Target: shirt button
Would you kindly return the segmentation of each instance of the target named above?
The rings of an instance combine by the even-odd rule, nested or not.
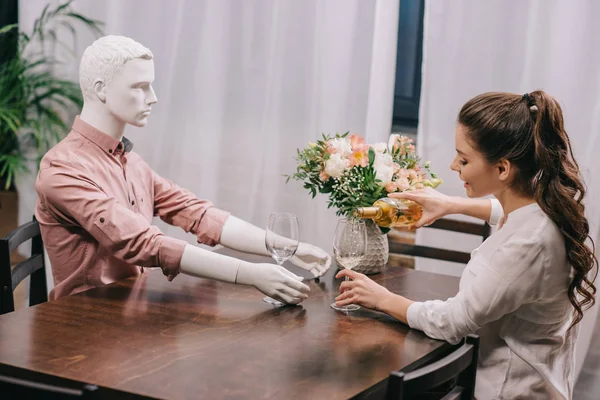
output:
[[[113,150],[111,149],[109,149],[108,152],[112,154]]]
[[[105,220],[102,216],[102,218],[100,218],[100,222],[103,223],[105,222]]]
[[[135,205],[135,201],[132,200],[131,203],[131,205]]]

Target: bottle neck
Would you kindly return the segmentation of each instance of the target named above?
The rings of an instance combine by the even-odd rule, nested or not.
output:
[[[358,207],[355,213],[355,216],[359,218],[372,219],[377,218],[381,216],[382,211],[380,207]]]

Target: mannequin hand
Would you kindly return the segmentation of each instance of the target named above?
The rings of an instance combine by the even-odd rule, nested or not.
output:
[[[311,272],[315,277],[319,277],[327,272],[331,265],[331,256],[322,249],[307,243],[300,243],[294,256],[290,260],[291,263],[298,267]]]
[[[426,188],[418,190],[394,193],[390,193],[387,197],[411,200],[419,204],[423,209],[423,215],[411,228],[419,228],[423,226],[427,226],[434,222],[438,219],[450,213],[452,197],[441,193],[427,186]]]
[[[239,267],[236,283],[251,285],[266,295],[289,304],[297,304],[308,297],[306,293],[310,292],[310,288],[305,284],[301,282],[304,279],[292,273],[280,266],[273,264],[262,263],[258,264],[244,263]]]

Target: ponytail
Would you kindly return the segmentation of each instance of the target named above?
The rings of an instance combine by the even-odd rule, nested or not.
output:
[[[583,317],[583,310],[594,305],[596,289],[593,283],[595,276],[590,280],[589,273],[597,264],[594,242],[589,235],[589,225],[584,213],[585,208],[582,202],[586,190],[579,176],[579,167],[573,155],[569,138],[565,132],[561,108],[556,100],[542,91],[535,91],[524,97],[535,121],[532,128],[535,147],[535,157],[538,171],[534,179],[534,197],[541,208],[554,222],[559,228],[564,238],[567,257],[573,269],[573,277],[568,290],[568,297],[574,308],[574,316],[571,327],[577,324]],[[586,240],[590,240],[591,248],[586,245]]]

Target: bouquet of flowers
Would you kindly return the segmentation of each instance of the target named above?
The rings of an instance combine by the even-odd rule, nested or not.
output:
[[[344,134],[337,134],[333,137],[324,134],[322,139],[302,150],[298,149],[296,159],[298,163],[296,172],[287,176],[287,182],[292,179],[304,182],[304,188],[308,189],[314,198],[317,193],[329,194],[328,208],[335,207],[337,216],[349,216],[359,207],[371,206],[374,202],[390,193],[438,186],[442,182],[430,169],[429,161],[420,166],[420,160],[416,153],[412,138],[395,134],[390,136],[388,143],[367,144],[363,138],[357,134],[350,135],[348,131]]]

